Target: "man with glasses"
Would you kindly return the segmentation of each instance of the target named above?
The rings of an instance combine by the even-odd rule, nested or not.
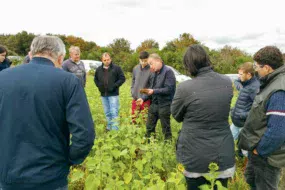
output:
[[[132,104],[132,121],[135,125],[137,123],[136,119],[139,113],[146,109],[145,108],[149,107],[151,102],[149,98],[145,99],[145,101],[142,101],[142,96],[144,95],[140,93],[141,89],[149,88],[150,86],[150,75],[151,77],[150,66],[148,65],[148,61],[149,53],[145,51],[144,51],[140,53],[139,58],[139,65],[135,66],[133,70],[132,80],[131,91],[133,99]]]
[[[260,91],[255,98],[247,119],[239,137],[238,147],[249,151],[249,158],[245,173],[246,180],[252,189],[273,190],[277,190],[281,172],[281,168],[285,166],[285,81],[285,67],[283,61],[282,54],[278,48],[274,46],[266,46],[258,51],[254,56],[255,63],[254,67],[260,77],[261,86],[260,87]]]

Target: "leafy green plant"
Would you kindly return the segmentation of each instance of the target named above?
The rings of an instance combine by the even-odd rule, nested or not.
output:
[[[120,89],[120,111],[119,115],[120,129],[116,131],[105,132],[106,121],[99,92],[96,87],[93,81],[93,76],[89,75],[87,78],[87,82],[85,90],[90,107],[91,113],[95,123],[96,133],[96,137],[95,144],[83,164],[72,168],[69,177],[69,189],[72,190],[116,189],[120,190],[129,189],[140,190],[145,189],[149,190],[154,189],[175,189],[186,189],[185,177],[182,172],[184,170],[182,165],[177,163],[175,153],[175,144],[181,125],[171,118],[171,123],[173,138],[171,142],[164,142],[164,136],[161,131],[161,126],[158,122],[156,136],[150,138],[150,144],[145,137],[145,118],[140,113],[136,125],[132,124],[131,111],[131,106],[132,98],[130,95],[130,88],[131,80],[129,77]],[[236,180],[229,183],[229,188],[237,186],[244,187],[245,182],[242,175],[242,169],[238,169]]]
[[[217,180],[218,176],[219,176],[219,172],[216,172],[219,170],[219,166],[215,163],[210,163],[208,169],[209,167],[209,173],[205,175],[204,176],[206,180],[210,182],[209,184],[205,184],[198,187],[202,190],[214,190],[214,187],[217,186],[217,189],[220,190],[224,190],[228,188],[223,187],[223,186],[219,180]]]

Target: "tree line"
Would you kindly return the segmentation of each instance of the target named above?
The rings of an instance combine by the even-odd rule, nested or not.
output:
[[[158,53],[162,58],[166,64],[172,66],[180,72],[186,74],[183,64],[183,55],[189,45],[196,44],[202,44],[210,56],[210,57],[214,70],[220,73],[237,73],[237,69],[239,65],[247,61],[252,61],[252,57],[247,53],[234,47],[228,46],[227,45],[222,48],[217,50],[209,48],[196,39],[189,33],[182,33],[179,37],[167,42],[165,46],[161,48],[159,47],[159,43],[152,39],[146,39],[135,49],[131,49],[130,43],[131,42],[124,38],[120,38],[114,39],[111,43],[106,46],[100,46],[95,43],[97,42],[90,41],[86,41],[82,38],[70,35],[52,34],[46,34],[49,35],[56,35],[62,39],[67,49],[72,45],[79,46],[81,50],[81,59],[100,60],[102,53],[109,52],[114,62],[122,67],[125,72],[131,72],[133,68],[138,62],[139,51],[147,51],[150,53]],[[29,48],[32,41],[36,34],[26,32],[25,30],[16,34],[0,34],[0,44],[6,46],[10,55],[26,56],[29,51]],[[67,52],[66,59],[69,57],[68,50]]]

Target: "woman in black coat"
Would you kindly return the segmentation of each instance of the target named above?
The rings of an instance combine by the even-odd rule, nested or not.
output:
[[[184,57],[184,64],[186,69],[194,78],[191,80],[185,81],[179,84],[171,106],[171,111],[174,118],[179,122],[183,122],[182,128],[177,141],[177,159],[185,168],[184,174],[186,178],[188,189],[199,189],[199,186],[207,183],[207,181],[203,176],[209,172],[208,165],[213,162],[219,166],[219,174],[218,178],[221,182],[223,186],[227,187],[228,178],[233,177],[235,169],[234,142],[230,129],[228,121],[231,100],[233,95],[232,82],[227,76],[216,73],[212,69],[209,57],[201,45],[191,45],[188,49]]]
[[[7,58],[7,55],[8,53],[5,47],[0,45],[0,71],[5,70],[3,69],[9,68],[12,62]]]

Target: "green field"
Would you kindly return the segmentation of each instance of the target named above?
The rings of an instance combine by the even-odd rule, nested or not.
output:
[[[175,145],[178,131],[182,126],[173,119],[171,120],[171,124],[173,136],[173,141],[170,143],[164,143],[160,123],[157,127],[157,134],[156,139],[152,139],[149,145],[144,139],[145,129],[145,124],[142,118],[138,118],[141,124],[136,126],[132,125],[130,113],[131,109],[131,103],[132,99],[130,95],[130,87],[131,81],[129,78],[120,89],[120,130],[105,133],[106,123],[101,100],[99,93],[93,82],[93,77],[89,76],[87,81],[86,92],[94,121],[96,130],[96,138],[95,145],[87,158],[83,164],[72,168],[69,180],[69,189],[113,189],[147,189],[151,190],[164,189],[186,189],[184,177],[176,160],[175,153]],[[243,190],[248,189],[242,174],[243,166],[243,160],[237,160],[237,169],[234,179],[229,184],[229,189],[239,189]],[[234,96],[232,106],[236,98]]]

